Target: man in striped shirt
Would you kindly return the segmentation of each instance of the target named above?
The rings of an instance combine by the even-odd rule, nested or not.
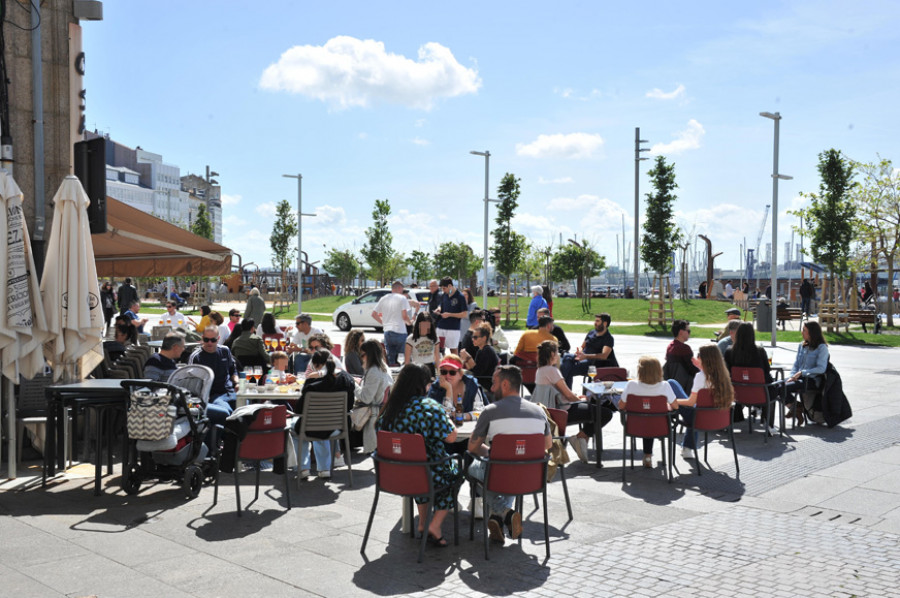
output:
[[[524,399],[519,395],[522,382],[521,370],[515,366],[500,366],[494,372],[491,390],[495,397],[502,397],[485,407],[478,419],[476,426],[468,443],[468,450],[483,457],[489,455],[489,444],[496,434],[544,434],[545,449],[552,447],[552,438],[549,426],[543,411],[539,406]],[[522,532],[521,515],[512,509],[514,497],[489,493],[487,499],[490,512],[488,527],[491,539],[500,543],[504,541],[503,524],[507,527],[512,538],[517,539]],[[477,479],[484,480],[485,468],[484,462],[476,459],[469,468],[469,473]]]

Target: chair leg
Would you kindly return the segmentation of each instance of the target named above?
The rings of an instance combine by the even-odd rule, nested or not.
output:
[[[364,536],[360,550],[361,555],[365,556],[365,550],[369,536],[377,506],[380,490],[376,482],[375,494],[370,512],[365,531]]]
[[[344,454],[345,458],[344,460],[346,465],[348,469],[349,483],[350,487],[353,488],[352,465],[352,461],[351,457],[350,446],[349,434],[345,429],[344,434],[344,439],[345,449]]]
[[[547,495],[546,490],[546,483],[545,483],[542,490],[544,522],[544,529],[546,553],[546,558],[549,559],[550,557],[549,529],[548,518]],[[571,512],[570,514],[570,521],[571,519]],[[521,542],[521,535],[520,540]]]
[[[573,514],[569,495],[567,485],[565,474],[565,467],[561,464],[559,468],[566,504],[568,516],[568,521],[573,521]]]
[[[626,449],[627,437],[623,426],[623,437],[622,460],[622,482],[625,483],[626,479],[626,455],[627,447]]]
[[[292,506],[292,503],[290,491],[290,486],[289,473],[287,465],[287,449],[285,449],[284,465],[284,469],[283,473],[287,502],[287,510],[291,510]]]
[[[237,509],[237,514],[240,518],[242,515],[240,500],[239,479],[238,480],[239,470],[239,462],[236,462],[234,468],[233,473],[235,485],[235,493]]]
[[[257,460],[255,463],[255,481],[256,485],[255,489],[254,502],[258,501],[259,495],[260,479],[261,461]]]
[[[469,527],[470,531],[470,535],[469,540],[472,541],[474,540],[474,530],[475,522],[474,513],[476,496],[475,492],[475,488],[476,484],[474,480],[469,480],[470,494],[470,503],[472,504],[472,508],[473,512],[470,517],[470,523]]]
[[[489,551],[488,528],[489,512],[486,497],[487,492],[482,485],[482,495],[481,497],[483,505],[483,517],[482,522],[484,551],[486,560],[489,560]]]
[[[736,449],[736,442],[735,444],[733,425],[729,427],[729,433],[734,455],[736,470],[736,476],[739,476],[739,472],[738,455]]]

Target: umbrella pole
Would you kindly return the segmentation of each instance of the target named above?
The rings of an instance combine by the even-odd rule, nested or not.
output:
[[[3,385],[7,399],[8,415],[8,434],[7,432],[8,446],[7,454],[8,460],[8,466],[7,470],[8,480],[16,479],[17,475],[16,467],[17,447],[17,441],[15,437],[16,427],[16,412],[14,386],[13,381],[4,377],[5,384]]]

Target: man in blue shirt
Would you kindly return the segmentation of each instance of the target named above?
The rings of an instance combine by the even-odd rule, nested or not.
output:
[[[460,338],[460,320],[468,315],[468,307],[466,299],[453,285],[450,277],[441,278],[440,287],[442,291],[440,307],[435,312],[440,318],[437,324],[437,336],[444,339],[444,347],[454,354],[458,354],[458,350]]]
[[[144,333],[144,325],[149,320],[146,318],[140,318],[138,315],[140,308],[140,302],[136,300],[131,303],[124,315],[128,322],[128,323],[136,328],[138,333]]]
[[[544,289],[539,285],[531,286],[532,297],[529,306],[526,322],[527,329],[536,329],[538,326],[538,310],[544,308],[550,308],[542,295]]]
[[[207,407],[207,415],[212,423],[224,425],[225,419],[234,411],[236,400],[235,386],[237,382],[237,375],[233,356],[227,347],[218,345],[219,334],[217,325],[210,325],[203,331],[201,339],[201,346],[194,351],[189,360],[189,364],[197,364],[204,365],[212,369],[214,374],[213,382],[210,392],[210,401]]]
[[[144,366],[144,376],[149,379],[158,382],[166,382],[170,376],[177,368],[177,363],[184,351],[185,347],[184,337],[180,333],[173,332],[166,335],[162,342],[160,351],[150,356]]]

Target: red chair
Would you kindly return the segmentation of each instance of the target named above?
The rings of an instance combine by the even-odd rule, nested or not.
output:
[[[696,402],[692,427],[695,431],[704,431],[704,460],[709,468],[708,457],[708,433],[727,430],[732,444],[737,475],[739,475],[739,467],[734,436],[732,417],[733,407],[720,408],[714,406],[710,391],[704,388],[699,391]],[[698,464],[698,475],[702,475],[702,468]]]
[[[601,409],[604,401],[596,399],[593,413],[594,421],[594,443],[597,455],[596,468],[602,468],[602,452],[603,448],[602,429],[602,418]],[[627,381],[627,369],[618,367],[598,367],[595,379],[596,382],[611,381],[616,382]]]
[[[784,385],[780,382],[766,383],[764,369],[757,367],[732,366],[731,373],[735,403],[745,406],[754,407],[765,407],[766,414],[771,414],[778,396],[783,394]],[[783,430],[785,426],[784,401],[781,395],[780,423],[779,434],[783,436]],[[763,437],[766,444],[769,433],[768,420],[764,417],[764,424],[767,433]],[[752,433],[752,417],[747,417],[748,433]]]
[[[260,461],[282,457],[286,457],[289,438],[289,431],[287,427],[287,408],[284,404],[259,409],[256,413],[256,418],[247,430],[243,439],[238,438],[235,452],[234,475],[236,504],[238,516],[242,516],[240,496],[239,474],[241,461],[251,461],[255,463],[256,474],[255,485],[255,498],[246,506],[248,507],[259,498],[260,470]],[[287,466],[284,467],[284,477],[287,499],[287,509],[291,510],[290,486],[288,480]],[[217,503],[219,480],[217,471],[213,505]],[[233,431],[225,428],[225,434],[237,434]]]
[[[553,440],[559,440],[562,444],[563,450],[567,450],[567,438],[566,433],[568,417],[567,411],[558,409],[548,408],[548,412],[556,425],[558,430],[559,436],[555,436]],[[565,465],[562,463],[557,463],[558,469],[560,475],[565,497],[568,516],[568,521],[573,520],[573,514],[569,496],[565,474]]]
[[[334,344],[331,350],[332,355],[337,359],[341,359],[342,355],[342,345],[338,343],[337,343],[335,344]]]
[[[595,379],[597,381],[627,381],[627,371],[625,368],[615,367],[598,367]]]
[[[668,482],[672,481],[672,463],[674,459],[674,440],[672,434],[672,418],[668,409],[668,399],[664,396],[648,396],[630,395],[627,399],[624,417],[623,436],[622,479],[625,483],[626,457],[626,437],[632,437],[631,450],[631,468],[634,469],[634,438],[641,438],[646,439],[650,438],[661,439],[663,446],[663,455],[664,463],[667,467]]]
[[[418,556],[418,562],[422,562],[429,527],[433,517],[436,492],[450,489],[446,486],[434,487],[431,466],[462,457],[450,455],[439,461],[428,461],[423,435],[417,434],[397,433],[380,430],[377,435],[377,448],[373,456],[376,480],[374,497],[360,552],[365,557],[364,553],[374,518],[380,492],[384,492],[410,498],[427,497],[429,501],[429,506]],[[453,512],[454,518],[454,544],[458,544],[458,507],[455,503]],[[409,500],[410,520],[413,521],[413,501]],[[416,530],[411,525],[410,534],[413,538]]]
[[[547,465],[549,458],[544,447],[544,436],[540,434],[498,434],[492,438],[490,454],[486,459],[478,455],[471,455],[475,459],[485,463],[485,473],[483,481],[468,475],[472,502],[476,500],[475,492],[479,487],[485,516],[482,521],[484,541],[485,559],[489,560],[487,492],[517,497],[515,508],[522,515],[522,496],[530,494],[535,495],[540,492],[543,499],[544,530],[546,549],[546,558],[550,557],[548,518],[547,511],[546,483]],[[470,518],[470,539],[474,539],[474,518]],[[521,546],[521,535],[518,542]]]
[[[537,368],[538,370],[537,353],[535,352],[515,353],[516,360],[514,364],[520,368],[522,375],[522,381],[523,385],[530,393],[534,392]]]

